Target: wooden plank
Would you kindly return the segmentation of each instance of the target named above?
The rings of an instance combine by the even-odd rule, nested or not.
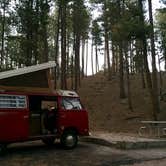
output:
[[[53,93],[54,91],[48,88],[43,88],[29,87],[22,87],[8,86],[4,86],[0,85],[0,91],[7,91],[22,92],[37,93]]]
[[[148,124],[166,124],[166,121],[141,121],[141,123]]]

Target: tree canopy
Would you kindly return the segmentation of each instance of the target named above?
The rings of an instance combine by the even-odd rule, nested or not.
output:
[[[160,72],[164,61],[166,70],[166,15],[165,0],[161,0],[162,8],[157,10],[156,23],[154,28],[154,15],[152,12],[153,5],[151,0],[64,0],[0,0],[0,34],[1,38],[0,43],[0,70],[2,71],[20,67],[28,66],[45,62],[52,60],[56,61],[58,67],[55,73],[57,83],[63,89],[73,89],[77,90],[81,83],[81,79],[87,74],[88,66],[92,69],[92,74],[94,74],[93,69],[95,65],[96,73],[104,67],[104,74],[109,81],[115,76],[119,76],[119,80],[120,98],[130,98],[131,94],[130,85],[130,80],[131,74],[141,74],[142,83],[142,87],[148,87],[150,93],[152,97],[153,106],[157,104],[157,99],[159,94],[154,92],[162,89],[162,84],[157,85],[157,72]],[[157,56],[156,50],[159,44],[161,56]],[[150,55],[152,60],[152,64],[150,64],[148,55]],[[91,62],[88,63],[90,51],[91,53]],[[100,63],[103,58],[104,64]],[[161,67],[157,71],[157,66]],[[129,103],[131,109],[131,99]],[[154,36],[157,32],[157,38]],[[144,3],[148,4],[148,8]],[[89,49],[91,44],[91,51]]]

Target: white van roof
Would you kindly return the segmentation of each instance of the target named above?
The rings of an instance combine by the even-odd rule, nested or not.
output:
[[[70,97],[79,97],[79,96],[75,91],[65,90],[56,90],[56,92],[58,95]]]

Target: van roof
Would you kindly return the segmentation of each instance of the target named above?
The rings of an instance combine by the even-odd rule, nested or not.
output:
[[[56,90],[56,93],[61,96],[65,96],[74,97],[79,97],[77,93],[75,91],[65,90]]]

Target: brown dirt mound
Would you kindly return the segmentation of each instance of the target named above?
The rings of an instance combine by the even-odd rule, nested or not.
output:
[[[108,81],[102,73],[99,73],[94,76],[90,76],[83,79],[82,83],[82,87],[79,89],[79,93],[83,102],[83,103],[88,110],[89,114],[90,130],[103,130],[111,132],[137,132],[141,124],[140,123],[141,120],[152,120],[151,107],[150,98],[149,100],[149,95],[146,89],[141,89],[141,81],[140,76],[131,76],[132,101],[133,107],[133,113],[128,107],[128,103],[127,98],[120,101],[119,94],[119,80],[118,76],[114,77],[111,81]]]

